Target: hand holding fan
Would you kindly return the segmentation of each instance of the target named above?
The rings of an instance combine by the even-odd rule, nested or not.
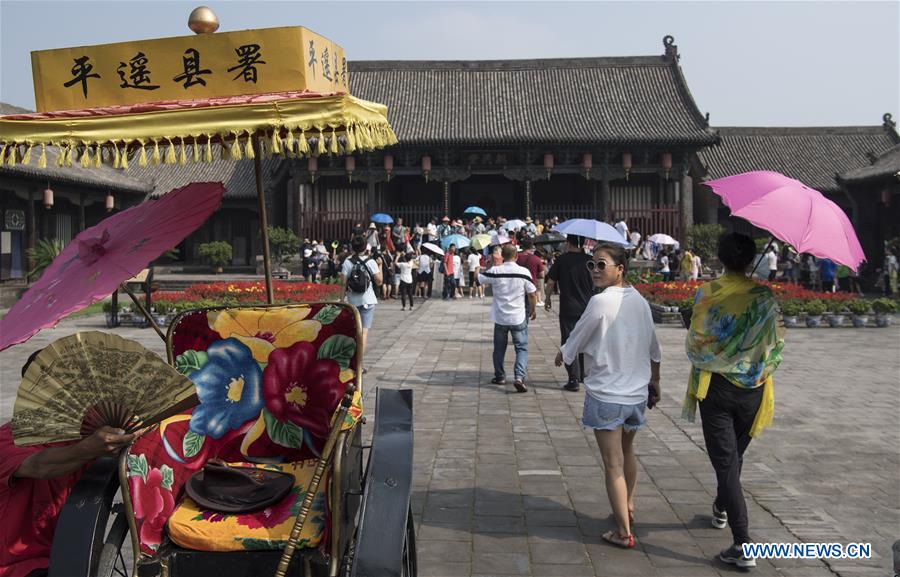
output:
[[[198,401],[193,383],[158,356],[135,341],[112,334],[88,330],[57,340],[40,352],[28,368],[18,392],[12,419],[12,432],[16,444],[21,446],[83,439],[104,425],[131,432],[154,424],[196,405]]]

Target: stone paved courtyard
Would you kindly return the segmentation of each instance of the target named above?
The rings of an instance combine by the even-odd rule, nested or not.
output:
[[[700,426],[681,420],[680,409],[688,368],[683,351],[684,329],[670,326],[657,327],[663,350],[663,402],[649,414],[649,427],[638,435],[639,476],[636,520],[637,550],[623,551],[602,543],[599,535],[613,524],[603,484],[599,453],[592,435],[578,425],[584,393],[562,392],[565,372],[552,366],[559,334],[556,316],[542,311],[530,329],[530,391],[524,394],[488,383],[492,375],[489,300],[429,301],[412,312],[401,312],[397,300],[379,304],[367,354],[367,399],[372,410],[374,385],[415,390],[415,456],[413,504],[417,525],[420,575],[444,577],[478,575],[588,576],[593,575],[701,576],[734,573],[734,569],[711,559],[729,543],[729,532],[714,529],[708,524],[715,479],[704,451]],[[762,542],[872,542],[876,556],[868,561],[761,561],[755,574],[795,576],[891,574],[891,545],[900,536],[900,326],[887,329],[795,329],[788,332],[784,363],[776,375],[776,425],[749,446],[743,475],[751,522],[751,536]],[[0,352],[0,417],[5,422],[11,414],[20,366],[31,351],[75,330],[105,329],[101,316],[65,321],[56,329],[41,332],[28,343]],[[120,329],[121,335],[138,339],[162,354],[164,346],[152,330]]]

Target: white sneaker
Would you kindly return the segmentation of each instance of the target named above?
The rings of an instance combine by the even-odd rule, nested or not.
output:
[[[545,306],[543,301],[539,301],[535,304],[539,307]]]

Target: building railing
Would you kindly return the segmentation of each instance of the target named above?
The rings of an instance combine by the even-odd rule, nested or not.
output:
[[[600,219],[600,214],[599,210],[594,208],[590,205],[570,204],[535,204],[533,210],[533,217],[537,219],[544,220],[557,216],[561,221],[573,218]]]
[[[395,221],[399,218],[402,218],[405,226],[413,227],[417,222],[424,227],[433,217],[439,219],[443,216],[441,207],[438,205],[428,205],[414,206],[400,205],[388,207],[383,211],[392,217]]]
[[[676,207],[656,207],[654,208],[630,208],[626,209],[612,208],[611,215],[613,221],[624,219],[630,231],[639,231],[643,238],[659,233],[667,234],[676,239],[682,240],[680,209]]]
[[[347,242],[355,225],[368,226],[369,217],[364,210],[356,209],[349,210],[314,210],[301,212],[298,221],[298,236],[302,239],[319,240],[328,243],[335,240]]]

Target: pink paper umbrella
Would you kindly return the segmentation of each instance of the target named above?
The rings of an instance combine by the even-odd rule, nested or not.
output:
[[[714,191],[731,210],[731,215],[740,217],[769,232],[777,238],[791,245],[799,252],[830,259],[857,271],[860,263],[867,260],[850,221],[842,209],[819,192],[794,179],[789,178],[777,172],[756,171],[708,181],[704,183]]]
[[[39,281],[28,290],[0,322],[0,350],[27,340],[43,328],[54,326],[61,318],[109,295],[124,281],[134,276],[164,252],[173,248],[204,222],[220,206],[224,190],[222,183],[195,183],[172,191],[155,200],[147,201],[112,216],[78,234],[44,271]]]

